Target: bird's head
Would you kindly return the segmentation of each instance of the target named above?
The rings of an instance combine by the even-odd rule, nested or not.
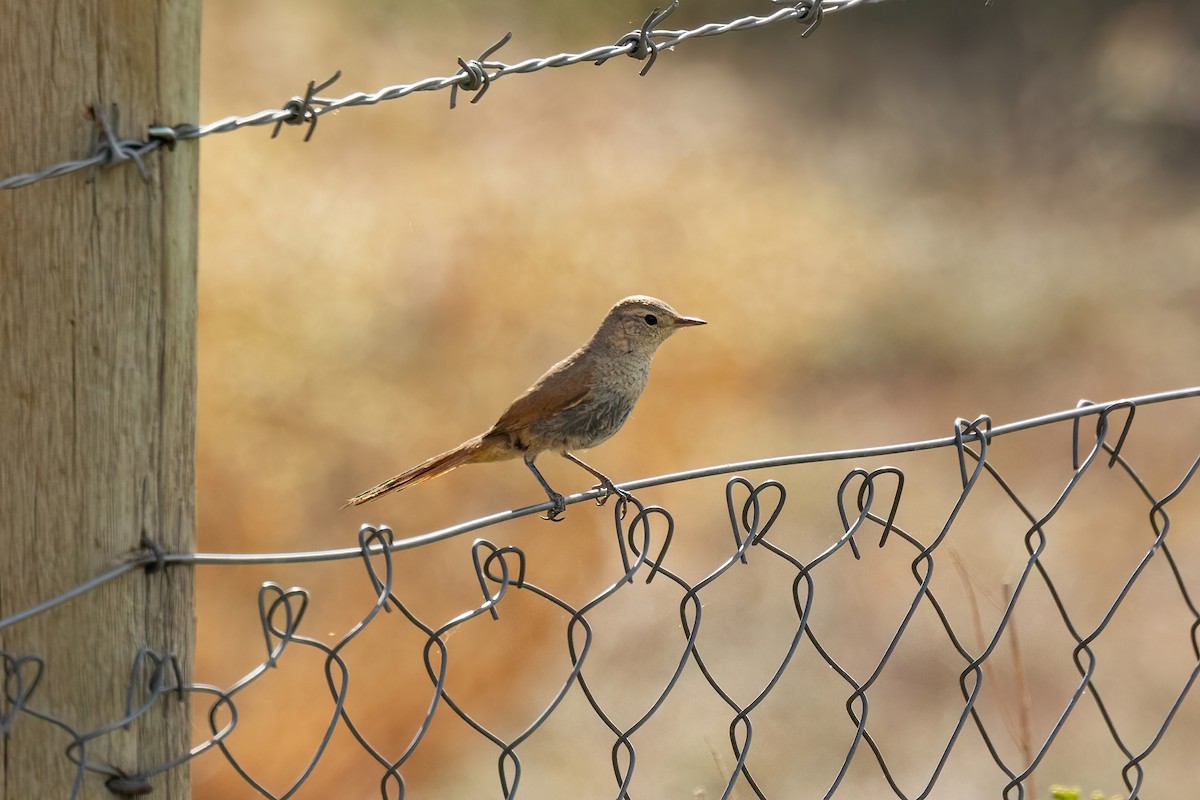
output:
[[[681,328],[707,324],[704,320],[679,314],[668,304],[661,300],[647,296],[632,296],[619,301],[609,312],[597,335],[608,345],[626,352],[652,354],[660,344]]]

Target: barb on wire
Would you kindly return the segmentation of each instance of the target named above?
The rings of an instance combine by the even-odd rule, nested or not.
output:
[[[674,0],[667,8],[655,8],[649,15],[641,28],[623,35],[613,46],[634,59],[647,62],[638,74],[644,77],[655,63],[658,55],[658,47],[654,41],[653,36],[660,35],[655,29],[679,7],[679,0]],[[594,62],[596,66],[602,65],[613,55],[609,54],[602,57]]]
[[[476,92],[470,102],[474,104],[478,103],[487,91],[490,85],[491,77],[488,73],[487,69],[502,69],[505,65],[501,62],[487,60],[512,38],[512,32],[508,32],[492,46],[488,48],[476,59],[465,61],[461,57],[457,59],[462,71],[455,78],[461,78],[460,82],[452,84],[450,88],[450,109],[456,108],[457,93],[460,88],[466,91]]]
[[[808,38],[821,24],[823,17],[823,6],[820,0],[801,0],[793,5],[792,0],[770,0],[776,5],[792,5],[796,21],[801,23],[809,22],[801,34],[801,38]]]
[[[451,90],[450,106],[454,109],[458,89],[476,92],[471,102],[476,104],[494,81],[513,74],[526,74],[584,63],[602,64],[617,56],[625,55],[646,62],[639,74],[646,75],[661,51],[694,39],[756,29],[790,20],[809,23],[801,35],[807,38],[818,26],[825,15],[879,0],[801,0],[766,16],[749,15],[726,22],[708,23],[689,29],[660,31],[657,27],[679,6],[676,0],[670,6],[654,9],[640,28],[620,36],[615,44],[598,46],[579,53],[562,53],[507,63],[488,58],[511,37],[511,33],[475,60],[458,59],[460,70],[450,77],[427,77],[410,83],[388,86],[372,93],[358,92],[339,98],[323,98],[316,96],[340,77],[340,71],[320,85],[311,80],[304,95],[293,97],[281,106],[241,116],[231,116],[206,124],[182,123],[171,125],[158,124],[148,127],[145,140],[123,139],[106,131],[103,144],[85,159],[69,160],[36,172],[18,174],[0,180],[0,189],[11,189],[96,166],[133,160],[146,175],[141,157],[165,145],[169,152],[180,142],[261,125],[273,125],[272,138],[277,137],[283,125],[308,125],[304,141],[310,141],[321,115],[347,108],[373,105],[421,92]]]
[[[308,129],[302,141],[307,142],[313,137],[319,117],[317,106],[328,106],[331,102],[317,97],[316,93],[324,90],[337,81],[341,76],[341,70],[337,70],[329,79],[319,85],[314,81],[309,82],[304,97],[296,96],[283,105],[282,110],[286,115],[279,118],[276,122],[271,136],[272,140],[277,137],[283,125],[308,125]],[[175,139],[171,139],[171,144],[174,145]]]
[[[153,149],[151,143],[119,138],[114,131],[119,125],[119,107],[114,102],[107,114],[92,109],[101,129],[94,155],[103,159],[99,165],[108,166],[130,160],[134,162],[144,183],[150,179],[141,158],[141,151]],[[88,182],[94,180],[95,164],[89,169]]]
[[[88,170],[90,182],[97,167],[114,165],[131,161],[135,163],[143,180],[150,180],[142,157],[152,152],[165,142],[158,137],[142,141],[119,136],[118,106],[113,104],[108,112],[94,106],[91,110],[97,126],[97,137],[91,154],[83,158],[65,161],[36,172],[18,174],[0,180],[0,189],[13,189],[29,185],[36,182],[82,170]]]

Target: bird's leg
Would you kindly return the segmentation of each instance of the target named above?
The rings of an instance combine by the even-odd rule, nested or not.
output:
[[[616,486],[612,480],[577,457],[569,452],[562,452],[563,456],[584,469],[597,478],[600,482],[595,488],[604,490],[597,498],[597,505],[604,505],[610,495],[617,495],[627,503],[633,496],[628,492]]]
[[[543,519],[554,522],[562,522],[560,515],[566,510],[565,498],[553,490],[534,464],[536,453],[527,453],[524,457],[525,464],[530,469],[545,491],[552,504],[551,508]]]

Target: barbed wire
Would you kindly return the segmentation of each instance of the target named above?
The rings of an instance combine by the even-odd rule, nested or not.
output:
[[[523,549],[477,538],[470,550],[482,601],[439,625],[426,624],[396,593],[394,554],[547,509],[548,503],[492,515],[420,536],[397,540],[388,527],[361,526],[356,547],[300,553],[224,554],[167,554],[147,543],[148,552],[101,579],[111,580],[140,567],[176,569],[180,565],[282,564],[360,558],[375,599],[354,625],[333,644],[300,633],[310,600],[307,590],[266,581],[258,592],[258,620],[267,650],[263,660],[228,688],[183,681],[175,654],[142,649],[133,656],[123,714],[110,723],[85,732],[33,702],[47,663],[40,654],[0,652],[4,668],[4,706],[0,708],[0,735],[11,736],[23,716],[58,728],[69,741],[64,753],[75,768],[70,797],[79,797],[86,774],[100,774],[112,791],[129,795],[149,793],[155,776],[212,751],[219,752],[245,783],[267,798],[289,798],[309,779],[340,726],[380,768],[379,789],[384,800],[406,797],[404,769],[439,716],[454,716],[496,749],[500,797],[516,799],[525,769],[518,749],[553,716],[574,688],[611,737],[610,763],[617,800],[630,799],[637,777],[635,735],[656,715],[687,674],[698,676],[727,709],[729,746],[733,760],[721,798],[731,798],[738,785],[764,800],[768,791],[751,760],[756,710],[777,688],[801,651],[825,663],[844,687],[850,742],[823,797],[834,798],[856,759],[871,758],[897,798],[926,798],[937,784],[958,743],[973,729],[1003,777],[1002,798],[1026,798],[1026,781],[1043,762],[1080,705],[1091,704],[1121,755],[1121,775],[1132,800],[1139,797],[1146,779],[1146,759],[1157,748],[1200,673],[1200,613],[1166,540],[1173,524],[1169,509],[1188,487],[1200,466],[1198,455],[1165,493],[1155,494],[1125,454],[1138,408],[1199,397],[1200,386],[1100,404],[1083,401],[1076,408],[996,427],[988,416],[955,420],[951,436],[884,447],[790,456],[715,466],[622,484],[625,491],[752,470],[899,456],[940,448],[955,452],[957,497],[926,543],[907,527],[903,499],[912,495],[911,480],[899,466],[851,467],[834,492],[840,525],[834,541],[810,559],[799,558],[783,545],[789,528],[778,523],[789,493],[775,478],[756,483],[737,475],[725,482],[725,510],[732,535],[731,547],[699,580],[689,581],[667,564],[677,522],[668,510],[631,497],[617,501],[612,520],[621,567],[588,602],[576,606],[532,580]],[[549,701],[517,735],[501,737],[458,702],[446,684],[451,655],[446,643],[453,631],[483,614],[497,620],[507,598],[517,592],[550,604],[562,615],[570,668]],[[1169,581],[1160,569],[1154,581],[1173,583],[1188,621],[1177,629],[1196,661],[1155,729],[1137,745],[1124,735],[1105,701],[1097,674],[1100,658],[1093,646],[1156,558],[1169,567]],[[1061,712],[1038,745],[1016,761],[1003,755],[979,707],[989,664],[1005,634],[1012,635],[1014,611],[1035,585],[1045,590],[1067,634],[1071,659],[1078,677]],[[1098,463],[1127,479],[1144,510],[1149,533],[1137,561],[1097,619],[1085,627],[1069,607],[1046,559],[1047,528]],[[868,712],[887,666],[922,610],[931,611],[960,664],[956,678],[962,703],[929,771],[916,789],[903,789],[887,750],[868,725]],[[272,792],[252,775],[225,742],[240,723],[237,696],[298,649],[318,652],[332,705],[319,745],[286,791]],[[632,722],[620,723],[595,687],[597,669],[589,664],[595,629],[588,615],[639,579],[664,582],[678,590],[678,654],[664,681]],[[1019,515],[1025,557],[994,628],[969,648],[931,585],[936,557],[941,557],[967,503],[987,481]],[[712,647],[700,642],[706,590],[715,582],[750,563],[751,553],[759,565],[769,560],[789,574],[795,616],[786,650],[749,700],[738,700],[711,666]],[[828,630],[819,634],[814,619],[823,564],[847,548],[857,565],[864,536],[878,532],[878,547],[909,548],[914,589],[880,656],[858,677],[835,657]],[[344,651],[382,612],[395,612],[423,638],[422,661],[429,680],[427,708],[409,737],[382,745],[366,735],[347,704],[351,671]],[[158,703],[209,695],[208,737],[187,752],[145,769],[125,770],[87,757],[88,744],[136,721]],[[990,456],[994,440],[1009,434],[1070,424],[1069,476],[1043,514],[1033,512]],[[20,622],[32,615],[25,611],[0,620],[0,629]],[[37,607],[40,612],[80,594],[75,590]],[[572,495],[570,503],[596,498],[596,491]]]
[[[800,35],[807,38],[818,26],[825,15],[881,0],[770,0],[774,4],[787,6],[767,16],[747,16],[723,23],[707,23],[691,29],[674,30],[656,28],[679,6],[676,0],[667,8],[655,8],[641,28],[626,33],[613,44],[597,46],[586,51],[531,58],[510,64],[490,58],[511,39],[512,33],[507,34],[475,59],[457,58],[460,69],[456,74],[385,87],[372,93],[358,92],[334,99],[319,96],[342,76],[340,70],[321,84],[311,80],[303,96],[295,96],[278,108],[265,109],[249,115],[228,117],[203,125],[189,123],[149,126],[144,140],[119,136],[115,110],[93,109],[98,125],[97,140],[92,152],[84,158],[64,161],[38,171],[23,173],[0,179],[0,189],[13,189],[81,170],[88,170],[133,161],[146,178],[141,158],[165,146],[172,150],[178,142],[259,126],[273,126],[272,138],[277,137],[283,125],[307,125],[304,141],[310,140],[322,115],[348,108],[373,105],[422,92],[450,90],[450,109],[456,108],[458,90],[475,93],[470,102],[478,103],[494,82],[507,76],[588,63],[599,65],[622,55],[646,62],[639,74],[645,76],[661,52],[695,39],[754,29],[793,20],[806,26]]]

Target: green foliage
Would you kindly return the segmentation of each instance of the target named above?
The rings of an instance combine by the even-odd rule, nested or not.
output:
[[[1050,788],[1051,796],[1051,800],[1081,800],[1083,796],[1081,788],[1077,786],[1072,787],[1060,785],[1052,785]],[[1123,800],[1119,795],[1108,796],[1104,792],[1097,790],[1092,792],[1088,796],[1087,800]]]

